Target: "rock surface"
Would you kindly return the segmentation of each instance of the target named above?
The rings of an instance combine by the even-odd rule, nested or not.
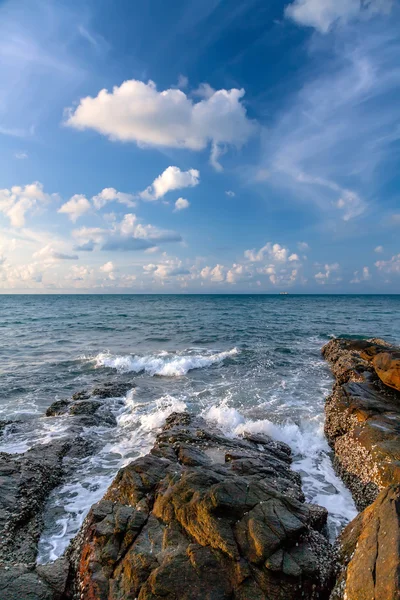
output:
[[[329,361],[336,380],[331,396],[327,400],[325,410],[326,414],[325,433],[335,453],[335,465],[338,471],[351,490],[358,508],[362,510],[374,501],[381,490],[394,483],[400,483],[400,393],[382,383],[375,370],[375,365],[382,354],[395,355],[397,351],[381,340],[352,340],[334,339],[323,348],[323,356]]]
[[[317,528],[322,528],[327,517],[325,509],[305,504],[299,476],[290,469],[290,451],[287,446],[260,435],[234,441],[225,437],[202,420],[184,413],[170,415],[150,454],[134,461],[120,471],[102,500],[93,507],[68,552],[75,575],[75,587],[68,591],[75,599],[86,600],[287,600],[328,598],[332,581],[334,561],[330,545]]]
[[[400,351],[394,351],[390,352],[381,352],[374,357],[372,361],[374,367],[377,374],[383,383],[399,391],[400,391]]]
[[[400,509],[400,486],[390,486],[381,492],[375,502],[371,505],[347,526],[341,534],[338,546],[341,571],[330,600],[398,600],[400,596],[400,523],[399,519]]]

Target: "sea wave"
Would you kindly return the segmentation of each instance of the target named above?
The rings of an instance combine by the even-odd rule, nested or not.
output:
[[[157,354],[140,356],[136,355],[113,355],[109,353],[100,353],[92,359],[96,368],[105,367],[116,369],[119,372],[133,372],[138,373],[143,371],[153,376],[155,375],[168,377],[181,376],[187,374],[190,370],[204,368],[221,363],[227,358],[235,356],[239,352],[236,347],[230,350],[212,354],[198,354],[192,353],[182,354],[178,354],[163,352]]]

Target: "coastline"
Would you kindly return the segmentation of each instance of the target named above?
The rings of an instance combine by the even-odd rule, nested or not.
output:
[[[130,598],[157,600],[162,598],[260,600],[271,597],[278,600],[297,600],[299,591],[308,600],[359,600],[362,594],[374,593],[377,600],[393,600],[399,596],[399,538],[400,479],[397,461],[400,445],[397,439],[400,392],[380,380],[397,381],[398,350],[380,339],[367,341],[334,339],[321,350],[337,379],[325,406],[325,433],[334,453],[334,466],[351,490],[361,513],[340,534],[335,550],[327,540],[327,509],[306,503],[299,474],[291,469],[291,448],[264,434],[243,432],[240,437],[230,438],[201,418],[182,412],[169,415],[150,453],[121,469],[101,501],[93,506],[82,527],[62,557],[48,565],[36,565],[37,546],[43,526],[43,508],[50,492],[66,475],[62,460],[91,454],[94,448],[80,439],[80,427],[108,422],[101,406],[110,398],[124,393],[133,383],[109,383],[90,392],[78,392],[69,400],[56,401],[47,411],[47,416],[66,415],[72,417],[74,438],[62,443],[58,441],[18,455],[0,454],[2,505],[0,563],[0,587],[4,600],[16,600],[29,592],[31,600],[104,600]],[[377,360],[376,356],[389,353],[393,362]]]

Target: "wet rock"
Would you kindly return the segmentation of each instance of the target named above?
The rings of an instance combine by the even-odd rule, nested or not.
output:
[[[326,401],[325,411],[326,415],[325,430],[328,440],[335,452],[335,467],[351,490],[358,508],[362,510],[375,500],[380,490],[394,483],[400,483],[400,393],[383,384],[375,372],[374,363],[380,355],[389,349],[382,340],[346,340],[336,339],[328,343],[323,349],[323,354],[330,363],[336,379],[332,393]]]
[[[92,508],[80,532],[69,548],[68,554],[75,576],[69,593],[81,600],[163,599],[200,600],[273,600],[321,599],[328,597],[332,580],[334,557],[329,543],[317,530],[323,527],[326,511],[305,504],[298,475],[290,470],[290,450],[286,445],[275,442],[266,436],[230,440],[203,420],[185,413],[171,415],[157,439],[151,454],[134,461],[120,471],[101,502]]]
[[[346,527],[339,538],[338,549],[340,568],[340,574],[331,596],[331,600],[397,600],[400,596],[400,486],[390,486],[381,492],[375,502],[370,506]]]
[[[71,404],[71,401],[67,399],[62,399],[56,401],[50,405],[46,411],[46,413],[45,413],[47,417],[58,416],[65,414],[68,412],[69,405]]]
[[[89,399],[91,395],[88,391],[85,390],[74,393],[72,396],[72,400],[75,401],[85,400]]]
[[[74,438],[45,445],[40,445],[22,454],[12,454],[0,453],[0,564],[5,565],[9,564],[32,563],[36,560],[37,547],[43,526],[43,509],[50,493],[56,486],[60,484],[66,471],[64,464],[64,458],[82,457],[90,450],[84,440]]]
[[[136,387],[135,384],[128,382],[129,383],[113,382],[108,382],[99,387],[94,388],[91,395],[102,399],[106,399],[115,397],[116,398],[125,396],[127,392]]]

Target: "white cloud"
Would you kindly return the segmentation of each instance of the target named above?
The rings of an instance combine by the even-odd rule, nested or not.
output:
[[[293,3],[288,5],[285,10],[285,15],[301,25],[313,27],[322,33],[327,33],[335,23],[346,23],[355,18],[369,18],[378,13],[389,13],[393,4],[393,0],[295,0]]]
[[[220,166],[217,160],[219,152],[229,146],[241,147],[246,142],[255,130],[255,124],[248,119],[242,100],[245,93],[243,89],[220,90],[203,97],[199,102],[195,102],[179,89],[170,89],[159,92],[154,82],[145,83],[138,80],[127,80],[110,92],[103,88],[96,97],[87,96],[81,99],[77,108],[67,111],[66,124],[80,130],[93,129],[113,140],[134,141],[139,145],[203,150],[211,142],[215,165]]]
[[[167,279],[171,277],[184,277],[190,275],[190,271],[184,267],[182,261],[176,258],[166,258],[162,263],[156,264],[151,263],[143,266],[143,269],[146,275],[151,275],[161,280]]]
[[[378,261],[374,264],[380,271],[391,274],[400,274],[400,254],[398,254],[393,256],[390,260],[386,261]]]
[[[244,254],[246,258],[252,262],[260,262],[266,260],[270,260],[276,262],[286,262],[289,258],[289,250],[279,244],[275,243],[268,242],[264,247],[257,251],[255,249],[251,250],[246,250]],[[297,255],[290,255],[297,258],[290,258],[290,260],[295,260],[298,258]]]
[[[173,242],[178,242],[182,240],[181,236],[177,233],[173,231],[163,230],[149,224],[143,224],[134,213],[129,213],[124,215],[121,221],[113,220],[108,228],[93,228],[83,227],[72,232],[73,237],[77,240],[77,245],[75,249],[93,250],[94,245],[99,245],[101,250],[114,251],[125,251],[146,250],[164,243]]]
[[[110,280],[114,281],[115,279],[115,272],[114,274],[115,268],[114,264],[112,261],[108,261],[108,262],[101,266],[99,270],[107,276]]]
[[[52,260],[50,261],[57,260],[77,260],[79,257],[76,255],[72,255],[63,253],[56,250],[50,245],[47,245],[38,251],[33,254],[34,259]]]
[[[181,197],[182,198],[178,198],[175,203],[175,210],[178,211],[188,208],[190,205],[189,201],[188,200]]]
[[[383,246],[379,245],[381,246],[378,246],[373,250],[377,253],[383,253],[384,249]]]
[[[92,200],[95,208],[100,209],[104,207],[108,203],[114,201],[127,206],[132,207],[136,206],[133,195],[127,193],[119,192],[114,188],[104,188],[99,194],[93,196]]]
[[[225,269],[222,264],[218,264],[212,268],[208,266],[204,267],[200,272],[200,276],[204,279],[209,280],[216,282],[220,282],[224,281],[225,277]]]
[[[14,155],[15,158],[21,160],[26,159],[28,158],[28,154],[26,152],[20,151],[21,152],[16,152]]]
[[[361,273],[359,271],[355,271],[353,279],[349,282],[352,284],[356,284],[369,280],[371,277],[369,270],[369,268],[365,266],[362,270]]]
[[[233,198],[231,197],[235,197],[235,195],[236,195],[234,191],[228,190],[224,193],[227,195],[227,196]]]
[[[324,264],[324,271],[320,271],[314,276],[317,283],[323,285],[330,283],[336,283],[342,280],[337,274],[341,266],[337,263],[331,264]]]
[[[57,195],[54,194],[50,195],[45,193],[42,184],[37,182],[24,186],[14,186],[10,189],[0,189],[0,212],[7,216],[10,220],[12,226],[19,228],[24,226],[26,214],[48,203],[53,199],[57,199]]]
[[[79,194],[75,194],[71,199],[64,203],[57,212],[67,214],[71,221],[76,222],[82,215],[86,213],[91,209],[91,205],[88,199],[83,195]]]
[[[181,171],[177,166],[169,166],[162,174],[158,176],[148,188],[139,194],[142,199],[151,201],[159,199],[165,196],[169,192],[174,190],[197,186],[200,182],[200,174],[198,170],[192,169],[185,171]]]

